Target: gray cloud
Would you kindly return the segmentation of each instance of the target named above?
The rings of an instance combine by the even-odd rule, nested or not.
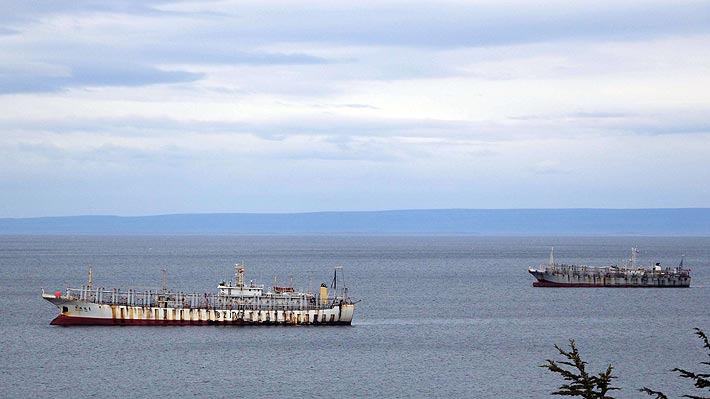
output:
[[[28,73],[24,71],[6,71],[0,74],[0,94],[43,92],[52,92],[71,87],[82,86],[142,86],[155,84],[178,83],[194,81],[201,78],[202,74],[180,71],[163,70],[153,67],[144,65],[98,64],[85,64],[69,67],[69,72],[65,75],[52,73],[48,74],[41,72]]]
[[[628,112],[610,111],[590,111],[556,114],[520,116],[508,118],[512,120],[526,122],[528,126],[545,126],[549,129],[563,129],[567,126],[575,126],[579,131],[586,132],[592,131],[596,134],[616,135],[620,134],[641,135],[706,134],[710,134],[710,121],[706,120],[710,110],[693,107],[661,110]]]
[[[1,27],[0,28],[0,36],[7,35],[11,35],[19,33],[19,31],[12,29]]]
[[[283,210],[285,197],[291,209],[401,207],[413,203],[429,206],[447,201],[462,206],[588,206],[668,204],[700,204],[710,197],[684,187],[705,187],[710,110],[705,91],[708,58],[702,50],[710,34],[710,3],[697,1],[573,2],[404,2],[340,3],[328,1],[289,3],[268,0],[203,2],[96,0],[56,1],[0,1],[0,94],[41,93],[0,96],[0,173],[7,214],[65,213],[86,207],[81,201],[94,198],[110,213],[166,212],[170,209],[201,210]],[[85,90],[81,88],[125,86],[129,90]],[[626,190],[630,180],[647,191]],[[577,195],[595,186],[594,196]],[[171,86],[133,89],[156,84]]]
[[[669,2],[636,2],[629,4],[614,2],[599,2],[587,5],[570,2],[548,4],[532,3],[471,4],[459,3],[411,3],[405,7],[379,3],[357,5],[341,4],[299,3],[298,7],[286,7],[281,3],[247,3],[236,6],[221,6],[219,12],[190,11],[178,12],[159,10],[154,6],[171,4],[167,2],[125,4],[121,2],[72,2],[64,9],[54,1],[48,12],[60,13],[88,11],[151,15],[157,13],[164,16],[197,17],[198,25],[179,36],[188,43],[210,43],[216,40],[224,44],[258,44],[278,42],[297,42],[428,47],[462,47],[500,45],[580,38],[613,39],[625,40],[658,35],[686,34],[710,31],[710,4],[703,1]],[[221,5],[207,3],[204,8],[210,10]]]
[[[311,54],[302,50],[283,52],[264,49],[286,43],[293,47],[364,46],[368,47],[389,46],[424,48],[486,47],[565,40],[630,40],[653,37],[710,32],[710,3],[693,1],[670,4],[650,2],[628,4],[608,3],[581,5],[565,2],[548,6],[532,3],[490,5],[455,3],[414,3],[405,7],[377,3],[360,5],[303,3],[295,7],[259,2],[229,6],[222,3],[191,4],[199,10],[174,11],[181,2],[158,1],[144,2],[98,1],[59,2],[52,1],[25,2],[8,1],[1,19],[6,25],[0,33],[0,50],[8,54],[22,54],[22,59],[65,67],[71,71],[65,76],[28,75],[19,71],[6,71],[0,78],[0,93],[55,91],[70,87],[97,86],[139,86],[160,83],[190,82],[201,79],[202,75],[180,69],[164,70],[160,65],[317,65],[338,62],[358,63],[353,59],[344,61]],[[60,27],[56,34],[43,33],[42,28],[48,17],[69,15],[88,22],[99,15],[144,17],[143,23],[121,22],[106,30],[88,25],[85,35],[65,34]],[[457,73],[448,67],[437,71],[429,63],[401,60],[391,70],[381,67],[368,73],[386,80],[410,76],[450,75]],[[20,41],[2,41],[2,37],[19,37]],[[353,68],[354,77],[362,73]]]
[[[72,87],[101,86],[143,86],[157,84],[193,82],[204,77],[202,73],[191,72],[177,69],[169,70],[151,65],[165,62],[169,60],[159,60],[153,55],[149,57],[128,57],[138,59],[141,63],[127,63],[117,54],[105,49],[97,53],[90,50],[75,50],[73,54],[67,53],[60,57],[50,57],[49,63],[54,64],[57,69],[68,69],[66,74],[47,73],[47,71],[27,71],[20,65],[0,71],[0,94],[31,92],[52,92]],[[299,54],[249,53],[222,54],[210,60],[219,63],[261,65],[316,64],[326,63],[325,59]],[[94,53],[91,58],[81,57],[85,53]],[[172,62],[187,62],[188,60],[173,59]],[[100,59],[101,63],[94,60]]]
[[[282,53],[258,51],[244,51],[233,45],[226,45],[221,41],[213,44],[182,43],[178,46],[165,45],[145,47],[137,51],[142,58],[157,63],[221,64],[236,65],[300,65],[323,64],[333,62],[324,58],[301,53]]]
[[[203,78],[202,74],[174,68],[166,69],[161,65],[172,64],[286,65],[327,63],[323,58],[297,52],[289,53],[271,52],[242,47],[238,42],[225,38],[213,37],[208,40],[195,39],[190,29],[174,30],[168,20],[177,25],[193,19],[201,21],[208,27],[219,21],[219,17],[208,13],[193,13],[187,18],[176,12],[159,10],[154,6],[170,3],[163,1],[146,2],[82,1],[68,3],[50,2],[9,2],[0,20],[10,27],[0,29],[0,50],[6,54],[4,67],[0,67],[0,94],[51,92],[73,87],[100,86],[142,86],[155,84],[192,82]],[[145,18],[148,24],[117,22],[114,27],[110,21],[105,30],[92,26],[91,20],[103,16],[110,20],[125,15]],[[60,74],[31,69],[36,64],[51,66],[65,72]],[[70,14],[73,18],[68,27],[66,22],[53,23],[51,17],[59,17]],[[75,34],[80,28],[85,34]]]
[[[246,135],[284,144],[275,144],[287,150],[278,157],[299,157],[307,153],[320,158],[334,159],[338,156],[348,159],[360,157],[367,158],[368,151],[374,152],[372,157],[381,158],[383,154],[375,154],[377,144],[409,139],[425,140],[421,145],[430,147],[431,152],[449,146],[504,142],[533,138],[537,139],[612,136],[652,136],[686,134],[698,135],[710,134],[710,123],[705,119],[710,110],[698,108],[672,108],[674,109],[627,112],[595,110],[567,113],[523,116],[496,121],[458,121],[454,120],[354,117],[315,115],[311,117],[296,117],[285,120],[245,121],[203,121],[137,117],[50,119],[39,120],[9,119],[0,120],[0,130],[17,134],[30,140],[38,135],[62,135],[87,134],[105,138],[98,140],[112,142],[111,137],[138,138],[156,138],[167,144],[180,137],[197,137],[204,135],[228,137]],[[312,137],[335,146],[326,152],[321,148],[308,152],[300,149],[291,154],[287,140],[296,137]]]
[[[652,35],[670,35],[710,31],[710,4],[703,1],[659,2],[597,2],[586,5],[572,2],[544,3],[508,3],[486,4],[412,2],[405,6],[382,3],[341,4],[302,2],[296,7],[288,7],[281,3],[257,2],[234,4],[219,2],[191,3],[199,10],[181,9],[181,1],[143,1],[139,2],[82,0],[67,2],[45,0],[28,2],[2,1],[3,15],[0,19],[7,24],[32,21],[47,15],[86,15],[103,13],[162,17],[196,18],[202,22],[196,30],[186,29],[181,37],[189,41],[205,43],[221,40],[223,44],[242,43],[298,42],[412,46],[482,46],[576,38],[605,38],[630,39]]]
[[[91,133],[126,137],[167,136],[183,134],[249,134],[267,140],[281,141],[291,136],[356,137],[416,137],[459,138],[470,137],[472,133],[489,134],[496,130],[495,124],[427,119],[352,118],[337,116],[308,117],[292,118],[287,121],[232,122],[228,121],[182,121],[166,118],[122,117],[90,119],[76,119],[14,120],[10,119],[0,120],[0,128],[6,131],[39,132],[56,134]]]
[[[94,165],[98,167],[104,167],[108,165],[122,165],[128,168],[143,167],[164,168],[183,164],[192,160],[200,158],[200,154],[172,145],[160,145],[148,148],[139,148],[132,146],[108,143],[78,147],[70,146],[61,146],[46,142],[34,142],[22,141],[14,145],[13,151],[4,150],[14,158],[31,163],[41,159],[57,165],[70,163],[78,165]]]
[[[72,68],[72,78],[77,85],[96,86],[140,86],[148,84],[171,83],[194,81],[198,79],[203,75],[182,71],[178,71],[160,70],[156,68],[137,65],[118,65],[114,64],[108,65],[88,65],[84,64]]]
[[[29,21],[35,21],[45,15],[107,12],[140,15],[158,14],[158,10],[154,7],[158,5],[173,3],[173,1],[167,0],[144,0],[135,2],[131,1],[111,0],[75,0],[70,2],[47,0],[19,1],[9,0],[1,0],[0,7],[3,11],[0,21],[6,24],[21,23]]]

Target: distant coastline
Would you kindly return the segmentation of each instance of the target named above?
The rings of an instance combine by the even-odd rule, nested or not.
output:
[[[178,214],[147,216],[79,216],[23,218],[0,218],[0,234],[141,234],[254,235],[318,235],[322,234],[355,235],[462,235],[495,236],[556,235],[710,236],[710,208],[658,208],[654,209],[460,209],[290,213],[283,214],[263,213]]]

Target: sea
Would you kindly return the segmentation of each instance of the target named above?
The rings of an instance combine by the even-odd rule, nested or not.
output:
[[[675,366],[701,372],[708,357],[693,329],[699,327],[710,334],[710,238],[694,237],[471,237],[315,236],[93,236],[79,235],[27,236],[1,235],[0,244],[0,396],[4,398],[38,397],[107,398],[309,398],[547,398],[565,381],[542,367],[546,359],[563,360],[554,345],[566,348],[573,338],[591,374],[613,366],[615,398],[648,398],[637,389],[647,386],[674,396],[703,393],[671,371]],[[221,326],[149,327],[61,327],[48,325],[59,311],[41,298],[42,289],[52,293],[87,283],[89,265],[93,266],[93,286],[156,289],[162,286],[162,269],[167,269],[167,286],[185,292],[214,292],[219,281],[232,278],[235,263],[246,263],[246,279],[261,283],[287,285],[292,277],[296,289],[313,289],[332,280],[334,267],[343,265],[341,282],[358,301],[352,326],[229,327]],[[691,269],[692,283],[690,289],[596,288],[535,288],[527,268],[547,263],[551,246],[559,262],[591,265],[622,264],[634,246],[640,248],[639,263],[659,262],[664,266],[677,267],[683,254],[685,267]]]

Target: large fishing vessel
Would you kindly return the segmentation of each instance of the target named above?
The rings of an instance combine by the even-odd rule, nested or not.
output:
[[[683,267],[683,256],[681,260],[679,266],[674,268],[664,267],[659,263],[652,264],[649,268],[636,267],[638,249],[632,248],[631,259],[625,262],[624,266],[613,265],[604,267],[593,267],[581,265],[573,265],[554,263],[554,248],[551,252],[548,265],[541,265],[538,269],[532,268],[528,270],[537,280],[532,285],[536,287],[668,287],[686,288],[690,286],[690,270]]]
[[[168,290],[166,286],[165,270],[163,270],[163,288],[154,290],[93,288],[92,271],[89,267],[89,283],[78,288],[67,288],[66,293],[57,292],[53,294],[42,292],[42,297],[56,306],[61,313],[49,324],[62,326],[79,325],[313,325],[351,325],[355,304],[350,298],[346,287],[338,288],[339,273],[343,267],[336,267],[330,287],[322,283],[317,293],[295,291],[292,287],[280,287],[274,284],[273,290],[265,290],[264,284],[244,283],[244,265],[235,265],[235,280],[220,282],[217,293],[186,293]]]

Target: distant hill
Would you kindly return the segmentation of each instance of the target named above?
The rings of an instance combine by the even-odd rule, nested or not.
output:
[[[240,234],[313,235],[320,234],[391,235],[577,235],[710,236],[710,208],[682,208],[678,209],[516,209],[494,210],[468,209],[369,211],[361,212],[323,212],[280,214],[179,214],[134,217],[100,216],[46,217],[32,218],[0,218],[0,234]]]

